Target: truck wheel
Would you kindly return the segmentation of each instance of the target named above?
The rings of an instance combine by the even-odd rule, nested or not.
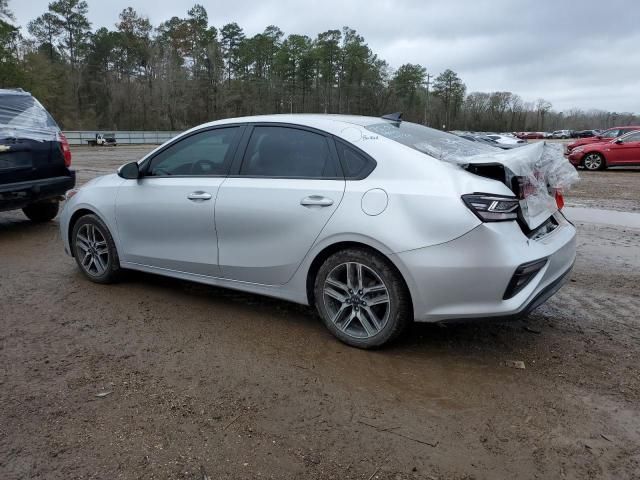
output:
[[[52,201],[50,202],[42,202],[30,204],[22,209],[24,213],[31,221],[39,223],[50,221],[57,215],[59,208],[59,201]]]

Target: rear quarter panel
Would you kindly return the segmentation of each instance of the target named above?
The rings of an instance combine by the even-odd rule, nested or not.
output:
[[[364,180],[347,180],[344,198],[340,206],[323,231],[322,238],[351,234],[355,237],[369,237],[384,245],[387,251],[395,253],[447,242],[466,233],[480,224],[479,220],[462,202],[461,195],[465,193],[482,192],[506,195],[514,194],[502,183],[471,174],[455,165],[435,159],[404,145],[364,130],[359,140],[352,130],[344,138],[377,160],[377,168]],[[363,194],[374,189],[384,190],[387,195],[387,207],[379,215],[369,215],[362,210]]]

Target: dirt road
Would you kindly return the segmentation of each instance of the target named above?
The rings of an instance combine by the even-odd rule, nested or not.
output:
[[[415,325],[404,340],[382,351],[364,352],[339,344],[324,328],[311,309],[261,297],[132,272],[119,285],[103,286],[87,282],[62,250],[56,223],[32,225],[18,212],[0,214],[0,479],[103,479],[308,478],[319,479],[557,479],[628,479],[640,477],[640,230],[579,223],[579,253],[570,284],[526,320],[505,323],[477,322],[447,326]],[[640,171],[592,173],[568,200],[578,205],[592,199],[600,208],[640,206]],[[75,149],[74,162],[81,182],[141,155],[145,148],[119,147],[112,149]],[[635,187],[621,205],[619,184]],[[512,368],[512,361],[523,361],[527,369]]]

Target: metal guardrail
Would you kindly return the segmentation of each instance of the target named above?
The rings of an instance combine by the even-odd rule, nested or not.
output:
[[[95,140],[97,133],[101,133],[106,136],[110,136],[115,133],[116,144],[161,144],[181,133],[180,131],[115,131],[101,130],[99,131],[63,131],[64,134],[71,145],[88,145],[88,140]]]

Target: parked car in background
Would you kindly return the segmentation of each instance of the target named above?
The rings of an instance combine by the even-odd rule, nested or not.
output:
[[[574,148],[568,157],[570,162],[575,166],[582,166],[588,170],[600,170],[615,166],[636,166],[640,165],[640,131],[634,131],[626,134],[620,137],[610,140],[587,144]]]
[[[581,139],[566,145],[565,153],[566,155],[570,154],[573,149],[577,147],[591,143],[606,141],[619,137],[630,132],[640,130],[640,126],[625,126],[623,127],[614,127],[601,132],[595,136]]]
[[[517,146],[526,144],[526,140],[520,139],[516,137],[512,136],[503,135],[495,134],[488,134],[485,136],[489,138],[500,144],[507,145],[517,145]]]
[[[517,135],[518,138],[526,140],[527,139],[541,139],[545,138],[544,136],[544,132],[519,132]]]
[[[600,132],[597,130],[582,130],[577,132],[577,138],[589,138],[597,136]]]
[[[570,130],[556,130],[551,134],[551,138],[558,139],[566,139],[571,138],[571,134],[572,135]]]
[[[512,156],[493,148],[403,120],[396,114],[380,118],[336,115],[272,115],[220,120],[193,128],[156,149],[139,161],[121,166],[117,174],[100,177],[69,193],[59,222],[65,251],[73,256],[85,277],[97,283],[112,283],[122,267],[261,294],[315,306],[328,329],[342,341],[360,348],[377,347],[399,336],[411,321],[435,322],[449,319],[504,316],[525,312],[543,303],[566,281],[575,257],[575,227],[560,213],[561,203],[539,202],[539,191],[524,187],[508,166]],[[537,168],[543,145],[534,145],[518,159],[517,167]],[[529,200],[536,202],[536,216],[530,218]],[[452,157],[463,161],[455,166],[443,159]],[[484,155],[476,162],[469,157]]]
[[[463,133],[458,135],[463,138],[473,142],[477,142],[499,149],[503,150],[507,150],[518,147],[518,144],[509,144],[499,143],[495,140],[487,136],[482,134]]]
[[[20,89],[12,90],[0,89],[0,211],[22,209],[27,218],[37,222],[49,221],[55,217],[64,193],[75,185],[75,172],[69,169],[71,162],[71,152],[67,140],[54,120],[40,103],[30,94]]]

